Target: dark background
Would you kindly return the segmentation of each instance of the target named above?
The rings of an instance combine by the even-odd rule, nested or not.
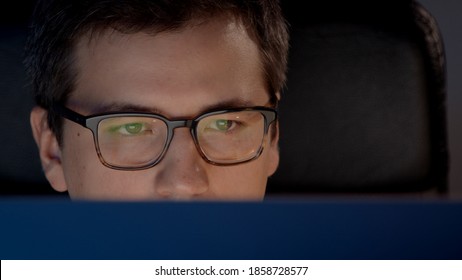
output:
[[[426,7],[429,11],[436,19],[440,27],[442,33],[446,51],[447,61],[448,86],[447,105],[448,133],[450,157],[450,178],[449,189],[451,197],[462,198],[462,1],[458,0],[420,0],[419,2]]]

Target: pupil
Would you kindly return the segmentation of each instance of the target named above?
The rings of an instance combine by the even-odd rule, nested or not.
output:
[[[217,124],[218,129],[223,130],[227,130],[229,129],[231,125],[231,121],[227,120],[219,120],[218,119]]]
[[[141,131],[142,125],[138,123],[133,123],[131,124],[127,124],[126,127],[127,132],[132,133],[130,134],[135,134],[140,132]]]

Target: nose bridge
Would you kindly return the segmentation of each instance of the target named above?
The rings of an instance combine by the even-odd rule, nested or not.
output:
[[[194,122],[191,120],[177,120],[170,123],[170,127],[172,131],[172,135],[169,146],[162,161],[160,162],[155,184],[156,190],[161,196],[176,198],[189,198],[196,197],[205,193],[208,189],[208,177],[204,166],[205,162],[202,158],[197,149],[195,141],[191,134],[184,130],[178,130],[175,128],[192,128]]]
[[[168,140],[167,149],[166,153],[170,147],[171,143],[174,139],[175,132],[177,128],[189,128],[192,138],[196,146],[196,142],[193,131],[193,127],[195,122],[193,119],[187,119],[185,120],[178,120],[168,121],[167,124],[169,128],[170,134],[171,134]]]
[[[193,130],[195,124],[195,120],[191,119],[187,119],[185,120],[177,120],[169,121],[168,124],[170,132],[170,136],[168,140],[167,149],[165,152],[168,153],[169,148],[170,150],[171,142],[174,140],[175,136],[175,131],[179,128],[188,128],[190,132],[191,138],[196,148],[198,148],[197,143]],[[198,152],[200,153],[199,149]]]
[[[185,119],[187,120],[177,120],[169,121],[169,125],[172,131],[173,131],[177,128],[186,127],[191,129],[194,123],[194,120],[190,119]]]

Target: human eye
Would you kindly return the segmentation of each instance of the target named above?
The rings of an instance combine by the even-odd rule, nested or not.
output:
[[[126,123],[128,124],[123,124],[114,126],[109,129],[110,132],[115,134],[119,134],[127,136],[133,136],[140,135],[147,131],[146,124],[142,123]]]
[[[208,128],[215,131],[224,132],[228,132],[236,129],[242,124],[237,121],[228,119],[215,119],[211,121],[207,127]]]
[[[137,119],[131,118],[129,119],[113,119],[112,121],[104,123],[104,130],[111,135],[116,136],[139,136],[148,134],[152,132],[151,124],[143,119]]]
[[[142,123],[129,123],[123,125],[118,129],[119,133],[123,134],[124,135],[138,135],[146,131],[146,125]]]
[[[231,135],[235,136],[250,130],[258,130],[259,125],[260,126],[263,119],[261,114],[257,112],[251,111],[238,111],[240,112],[235,112],[219,114],[215,115],[210,115],[200,120],[200,121],[197,127],[199,133],[203,133],[213,135]]]

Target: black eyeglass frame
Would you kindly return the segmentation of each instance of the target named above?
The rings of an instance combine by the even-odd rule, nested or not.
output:
[[[150,168],[158,164],[164,157],[170,145],[174,135],[174,129],[184,127],[189,128],[194,142],[197,149],[202,158],[209,164],[221,166],[227,166],[240,164],[257,159],[263,151],[264,147],[264,136],[258,150],[253,157],[230,163],[216,162],[209,159],[200,146],[197,136],[197,125],[199,121],[207,117],[220,114],[247,111],[256,111],[262,114],[264,118],[264,132],[263,136],[267,135],[271,124],[277,120],[278,116],[277,110],[273,108],[262,106],[244,107],[210,111],[203,113],[191,119],[169,119],[161,115],[152,113],[128,112],[114,112],[90,115],[86,116],[80,114],[59,103],[53,104],[53,111],[59,115],[88,129],[92,132],[96,151],[99,159],[103,165],[112,169],[121,170],[142,170]],[[163,149],[157,159],[145,165],[135,167],[114,165],[107,162],[102,155],[99,145],[98,136],[98,125],[102,120],[115,117],[149,117],[159,119],[165,123],[167,127],[167,137]]]

